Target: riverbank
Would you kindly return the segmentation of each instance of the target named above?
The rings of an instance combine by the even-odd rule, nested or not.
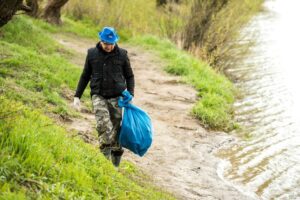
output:
[[[172,195],[162,191],[146,182],[128,178],[137,171],[128,163],[124,163],[121,169],[122,175],[114,170],[105,160],[95,147],[78,140],[77,136],[87,136],[84,131],[75,129],[82,126],[71,127],[70,122],[86,122],[89,128],[93,126],[87,122],[91,119],[91,111],[89,91],[85,92],[83,99],[86,115],[74,111],[70,104],[81,70],[78,66],[83,64],[84,53],[88,47],[94,46],[88,39],[73,34],[91,34],[80,31],[88,29],[79,23],[69,21],[69,27],[54,27],[43,22],[26,17],[18,17],[1,31],[1,80],[1,116],[4,120],[1,124],[1,171],[4,178],[1,182],[1,191],[5,197],[36,198],[40,195],[47,197],[95,197],[100,195],[104,198],[119,197],[130,199],[172,199]],[[127,46],[137,74],[137,104],[149,112],[153,119],[156,131],[153,146],[145,158],[137,160],[134,156],[127,158],[144,169],[149,174],[159,174],[154,184],[168,188],[179,197],[199,198],[203,196],[210,198],[228,198],[236,197],[246,199],[236,191],[228,186],[217,176],[216,167],[218,159],[212,155],[216,149],[232,140],[223,133],[208,132],[204,130],[197,120],[191,117],[189,110],[199,98],[199,94],[178,77],[170,76],[162,71],[166,63],[179,55],[177,50],[169,43],[159,44],[150,48],[163,47],[162,52],[167,50],[165,55],[166,60],[161,61],[150,53],[131,45]],[[222,98],[222,87],[215,87],[221,84],[218,75],[192,60],[184,64],[174,60],[176,64],[168,68],[184,70],[183,74],[190,78],[193,72],[186,69],[191,65],[200,71],[193,74],[203,82],[198,86],[202,98],[207,94],[214,94],[206,103],[207,107],[214,105],[214,101],[221,91]],[[61,44],[54,41],[61,38],[55,36],[60,32],[67,37],[60,40]],[[155,44],[156,39],[150,38],[147,43]],[[91,130],[90,142],[96,133]],[[187,61],[188,56],[183,54],[183,60]],[[81,49],[76,52],[76,45]],[[138,179],[144,179],[137,174]]]
[[[239,200],[248,198],[232,187],[226,184],[218,175],[217,171],[220,160],[214,154],[221,147],[234,141],[234,138],[222,132],[207,131],[200,124],[189,112],[197,101],[198,97],[196,90],[187,84],[182,82],[180,77],[168,74],[163,70],[168,62],[162,60],[152,52],[143,48],[126,44],[120,44],[121,47],[125,47],[128,51],[132,66],[134,70],[136,79],[136,85],[134,103],[148,112],[152,119],[155,132],[152,146],[143,158],[138,157],[127,150],[124,155],[124,159],[133,163],[141,169],[147,174],[151,175],[151,179],[153,183],[161,188],[165,188],[179,199],[234,199]],[[95,127],[95,122],[93,113],[87,112],[88,108],[84,108],[80,118],[73,118],[65,125],[71,130],[76,130],[83,139],[87,142],[97,146],[97,139],[93,134],[93,127]],[[80,60],[76,59],[85,55],[85,49],[95,45],[96,41],[92,40],[83,42],[75,37],[56,35],[55,38],[67,48],[71,48],[78,53],[72,60],[76,65],[83,66],[84,59]],[[125,165],[121,165],[120,172],[126,176]],[[69,103],[71,104],[72,96]]]
[[[300,7],[300,2],[296,0],[289,1],[279,0],[268,0],[264,2],[263,12],[257,15],[245,28],[242,32],[241,42],[244,43],[256,41],[249,55],[240,60],[239,64],[228,69],[228,73],[235,79],[235,83],[242,93],[241,97],[235,103],[236,120],[240,123],[243,128],[242,133],[238,132],[239,135],[247,136],[220,152],[223,159],[228,161],[223,173],[225,178],[234,185],[238,186],[243,191],[264,200],[271,199],[300,199],[300,148],[299,144],[300,138],[300,122],[299,118],[300,108],[300,98],[298,90],[298,85],[300,84],[299,73],[299,61],[297,48],[300,46],[300,38],[299,40],[300,29],[296,26],[299,16],[298,8]]]

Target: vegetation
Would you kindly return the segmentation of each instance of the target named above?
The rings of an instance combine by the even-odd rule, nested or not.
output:
[[[98,150],[85,143],[79,139],[75,139],[62,128],[58,126],[50,119],[38,111],[6,98],[1,97],[0,102],[0,146],[1,150],[0,157],[0,199],[80,199],[172,199],[170,195],[160,192],[149,185],[147,185],[143,188],[136,183],[118,173],[108,161],[100,154]],[[122,167],[126,174],[133,173],[136,169],[131,165],[128,164]]]
[[[143,176],[131,163],[122,164],[120,173],[115,170],[95,148],[75,138],[75,133],[67,132],[64,127],[59,126],[54,119],[48,116],[67,118],[77,113],[68,107],[65,94],[75,89],[81,69],[67,61],[73,53],[61,46],[53,40],[51,34],[75,34],[80,37],[95,37],[100,27],[107,25],[116,27],[123,41],[149,49],[158,54],[166,63],[165,70],[170,73],[182,76],[184,82],[193,85],[198,91],[199,100],[191,112],[208,128],[227,130],[234,128],[232,104],[234,100],[234,87],[223,75],[213,70],[207,63],[211,63],[221,71],[225,65],[224,61],[231,55],[230,46],[237,36],[239,28],[243,26],[259,8],[262,0],[232,0],[224,1],[222,5],[212,12],[208,9],[197,19],[192,17],[199,11],[194,5],[200,5],[204,8],[213,8],[211,2],[222,2],[218,1],[183,0],[179,1],[111,0],[73,0],[68,3],[64,11],[63,26],[57,27],[42,21],[22,16],[17,16],[9,23],[0,29],[0,187],[0,199],[147,199],[172,199],[172,196],[152,186],[146,181],[140,181]],[[205,29],[201,35],[189,41],[189,36],[200,30],[190,30],[198,19],[205,24]],[[205,60],[201,61],[176,47],[174,43],[184,47]],[[88,89],[84,95],[83,100],[90,97]],[[2,19],[10,19],[11,15]],[[240,17],[241,9],[244,14]],[[8,22],[4,21],[1,26]]]
[[[76,20],[95,24],[99,27],[109,24],[117,28],[119,31],[123,40],[137,41],[136,45],[142,44],[146,46],[150,49],[156,49],[161,56],[166,59],[168,63],[166,69],[169,72],[178,75],[184,75],[186,82],[192,84],[199,92],[199,101],[195,106],[192,112],[201,121],[204,126],[215,129],[230,130],[237,125],[232,121],[233,115],[232,105],[234,101],[234,90],[232,84],[222,75],[212,71],[211,67],[222,73],[225,68],[230,64],[239,56],[246,53],[250,44],[240,44],[236,42],[242,27],[249,21],[252,16],[260,10],[263,0],[256,0],[252,1],[246,0],[224,0],[220,1],[216,0],[206,1],[199,0],[189,1],[140,1],[136,0],[128,2],[123,0],[119,1],[89,0],[84,3],[75,0],[69,3],[65,10],[67,15]],[[182,51],[176,50],[176,47],[169,42],[161,42],[161,39],[154,37],[142,36],[145,35],[155,35],[160,38],[167,38],[202,59],[202,62]],[[115,13],[115,15],[105,15],[100,17],[99,13]]]
[[[22,0],[13,0],[9,1],[0,1],[0,27],[1,27],[7,23],[19,9],[22,9]]]
[[[234,99],[234,88],[231,82],[224,76],[215,72],[208,64],[197,59],[185,52],[176,48],[176,46],[167,40],[163,40],[153,36],[144,36],[140,37],[136,37],[129,41],[131,44],[140,45],[155,52],[166,61],[166,65],[165,70],[171,74],[183,76],[183,80],[196,88],[198,92],[199,100],[193,108],[192,112],[201,122],[205,127],[215,129],[229,130],[233,129],[235,125],[232,119],[233,109],[232,111],[232,106]]]
[[[235,26],[233,30],[229,29],[232,19],[237,19],[237,4],[232,3],[236,1],[225,1],[208,14],[205,12],[199,15],[201,19],[189,20],[189,23],[184,23],[183,13],[187,13],[191,6],[200,5],[203,7],[212,8],[214,1],[208,2],[205,5],[203,1],[194,1],[193,4],[183,1],[178,2],[173,4],[169,3],[158,8],[155,1],[149,1],[145,2],[141,1],[120,1],[117,7],[115,1],[89,0],[84,2],[75,0],[68,3],[64,12],[72,18],[80,21],[75,21],[66,17],[64,19],[64,25],[60,28],[51,26],[38,20],[30,22],[44,30],[54,33],[61,31],[74,33],[80,36],[87,37],[93,37],[97,34],[98,28],[106,24],[110,24],[117,27],[121,36],[122,40],[138,41],[150,48],[158,49],[160,55],[169,62],[166,70],[171,73],[178,75],[184,75],[186,83],[191,83],[199,92],[199,101],[195,106],[192,113],[207,127],[215,129],[229,130],[234,127],[232,120],[233,116],[232,104],[234,100],[234,91],[233,87],[224,76],[214,73],[207,64],[189,56],[186,52],[177,50],[169,41],[167,45],[159,39],[154,37],[147,37],[139,36],[148,32],[162,36],[174,37],[176,31],[183,30],[184,27],[188,27],[200,20],[208,21],[207,24],[202,25],[207,28],[201,32],[200,43],[193,43],[190,47],[194,44],[203,44],[203,47],[199,49],[200,54],[207,58],[206,63],[212,62],[213,59],[221,53],[224,57],[228,56],[229,50],[224,47],[221,52],[219,47],[216,54],[209,50],[210,54],[202,53],[207,50],[207,45],[213,45],[212,42],[217,42],[216,46],[222,46],[230,40],[226,34],[232,35],[250,16],[250,14],[241,19],[239,25]],[[69,86],[73,91],[76,85],[76,79],[79,75],[79,70],[75,67],[61,59],[59,54],[69,54],[61,47],[53,47],[52,42],[40,46],[39,51],[47,50],[43,56],[39,55],[35,57],[32,53],[27,51],[27,47],[36,45],[29,40],[25,41],[20,40],[27,36],[17,33],[18,29],[9,25],[4,29],[11,29],[10,32],[15,34],[10,38],[7,34],[5,37],[8,42],[14,41],[19,42],[23,46],[28,42],[26,48],[15,47],[14,53],[18,55],[22,59],[31,62],[30,59],[23,59],[30,56],[33,59],[43,59],[48,61],[41,71],[39,67],[35,67],[35,71],[31,70],[24,71],[17,82],[30,89],[33,94],[28,93],[28,97],[26,101],[32,101],[32,104],[40,104],[37,102],[45,102],[50,103],[47,109],[64,116],[73,115],[72,111],[69,111],[65,102],[59,98]],[[22,82],[21,76],[26,77],[33,77],[37,71],[42,81],[52,73],[50,69],[57,65],[57,61],[73,70],[72,76],[74,77],[73,81],[63,79],[67,73],[63,68],[57,68],[59,75],[54,75],[54,79],[50,79],[53,93],[49,92],[45,89],[39,89],[44,86],[42,82],[30,81],[27,80]],[[246,13],[253,13],[257,10],[260,0],[245,3],[238,7],[244,9]],[[9,46],[13,48],[14,44],[9,43],[1,45],[4,50]],[[115,15],[106,15],[99,17],[101,12],[116,13]],[[13,68],[9,69],[5,69],[6,73],[12,73]],[[11,58],[0,61],[3,63],[10,62]],[[30,26],[21,28],[30,32]],[[54,48],[58,48],[60,53],[54,53]],[[21,24],[16,21],[13,26],[19,26]],[[225,17],[227,13],[231,13],[229,16]],[[205,15],[208,20],[203,20]],[[15,87],[12,82],[10,87]],[[17,35],[19,40],[13,37]],[[143,7],[142,13],[139,8]],[[246,10],[252,7],[249,12]],[[166,17],[171,13],[170,18]],[[197,42],[196,37],[193,41]],[[133,10],[137,12],[130,12]],[[195,10],[191,16],[196,12]],[[192,30],[188,28],[185,30]]]
[[[233,54],[239,54],[238,56],[246,52],[250,48],[251,43],[242,44],[236,41],[239,39],[239,33],[242,28],[250,19],[254,15],[260,10],[263,0],[210,0],[212,1],[195,0],[192,7],[192,11],[182,37],[184,48],[191,51],[198,56],[206,61],[215,68],[222,71],[234,61]],[[240,49],[237,53],[236,49]]]
[[[167,38],[187,50],[191,52],[197,57],[205,61],[218,70],[221,71],[232,62],[232,54],[238,53],[232,50],[238,45],[236,41],[239,37],[239,32],[242,28],[261,8],[263,0],[212,0],[208,1],[202,0],[194,0],[190,1],[184,0],[179,1],[175,0],[154,1],[138,0],[127,1],[125,0],[88,0],[83,2],[79,0],[73,0],[66,5],[65,12],[70,17],[75,20],[90,21],[98,27],[102,27],[108,25],[116,27],[124,38],[146,34],[150,34]],[[249,47],[249,45],[239,46],[240,53],[246,52]],[[102,14],[104,13],[112,13],[110,14]]]
[[[184,4],[170,3],[158,8],[155,0],[148,1],[146,0],[133,0],[129,1],[123,0],[88,0],[84,1],[78,0],[71,0],[66,6],[64,10],[67,16],[75,20],[85,21],[91,22],[100,28],[101,27],[109,25],[115,27],[121,35],[122,39],[141,34],[154,34],[165,37],[175,37],[176,33],[180,32],[184,26],[184,20],[187,19],[190,5],[185,3]]]
[[[76,138],[76,133],[67,132],[64,127],[59,126],[49,115],[70,115],[75,114],[68,106],[63,94],[65,90],[74,90],[81,70],[67,61],[71,53],[52,40],[49,32],[55,33],[58,29],[43,22],[26,17],[17,17],[0,31],[1,38],[0,45],[0,147],[0,199],[116,199],[173,199],[172,196],[152,186],[146,181],[140,181],[134,177],[141,176],[137,169],[129,163],[123,163],[120,170],[122,173],[117,172],[109,162],[101,155],[97,149]],[[86,91],[85,96],[90,95]],[[77,29],[73,27],[71,31]]]

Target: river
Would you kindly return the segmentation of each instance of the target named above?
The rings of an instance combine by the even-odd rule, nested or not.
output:
[[[256,42],[247,58],[226,71],[235,79],[235,84],[242,92],[242,97],[237,100],[235,104],[236,119],[242,126],[244,130],[234,133],[243,135],[239,141],[219,152],[224,161],[219,166],[219,175],[227,182],[242,192],[247,194],[255,199],[300,199],[300,89],[300,22],[300,0],[267,0],[264,5],[264,11],[257,15],[241,34],[251,36],[255,35]]]

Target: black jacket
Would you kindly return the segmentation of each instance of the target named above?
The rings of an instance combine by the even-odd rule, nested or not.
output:
[[[78,84],[75,96],[81,98],[82,95],[89,81],[90,81],[91,95],[95,94],[99,94],[105,98],[111,98],[120,96],[123,90],[127,89],[134,96],[134,76],[127,53],[125,49],[120,48],[116,45],[113,51],[109,53],[105,52],[101,47],[100,43],[97,43],[96,47],[89,49],[86,58],[85,65]]]

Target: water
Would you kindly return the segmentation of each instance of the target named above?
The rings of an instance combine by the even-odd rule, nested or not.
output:
[[[243,34],[250,35],[255,32],[257,41],[249,56],[231,69],[226,72],[230,74],[238,81],[234,84],[243,91],[243,98],[239,99],[235,104],[236,112],[236,120],[245,127],[244,133],[249,137],[219,153],[225,159],[227,164],[222,172],[224,179],[244,192],[255,198],[262,199],[300,199],[300,85],[300,0],[274,0],[265,2],[265,11],[258,15],[253,21],[245,30]]]

